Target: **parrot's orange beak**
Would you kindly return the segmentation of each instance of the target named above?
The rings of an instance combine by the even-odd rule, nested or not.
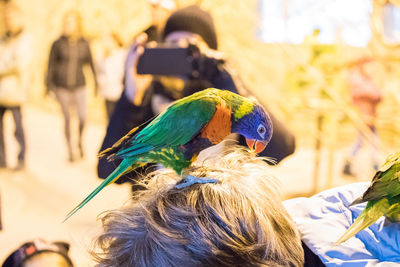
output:
[[[269,142],[263,141],[259,141],[252,139],[247,139],[246,137],[246,142],[248,146],[251,150],[257,154],[263,151],[264,150],[268,143]]]

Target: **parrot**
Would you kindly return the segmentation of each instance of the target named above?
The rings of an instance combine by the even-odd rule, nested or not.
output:
[[[194,162],[201,151],[220,142],[231,133],[236,133],[244,136],[248,147],[256,153],[263,151],[271,139],[273,133],[272,122],[268,114],[256,100],[244,97],[230,91],[210,88],[198,92],[173,102],[167,109],[152,120],[133,129],[111,147],[100,152],[98,157],[105,157],[109,160],[113,161],[118,159],[123,160],[106,179],[66,216],[65,221],[80,209],[105,187],[113,183],[121,176],[130,172],[139,167],[149,163],[160,163],[165,167],[173,169],[178,175],[182,175],[184,171]]]
[[[390,222],[395,223],[400,221],[400,152],[389,155],[385,162],[375,174],[368,189],[358,198],[349,205],[350,206],[365,202],[367,202],[367,205],[360,215],[341,237],[336,241],[335,246],[346,241],[360,231],[370,226],[382,216],[385,216]]]

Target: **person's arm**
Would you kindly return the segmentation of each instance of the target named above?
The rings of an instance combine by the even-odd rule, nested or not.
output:
[[[136,95],[136,85],[133,74],[133,69],[135,65],[137,55],[136,54],[136,50],[137,46],[136,44],[132,44],[129,49],[125,63],[124,68],[124,81],[125,93],[128,99],[133,103]]]
[[[95,93],[97,96],[98,90],[98,86],[97,82],[96,69],[94,65],[91,51],[89,43],[85,40],[84,44],[85,43],[87,54],[86,63],[89,64],[90,67],[92,72],[95,84]]]
[[[143,53],[144,49],[143,45],[144,45],[148,38],[146,34],[143,33],[137,37],[131,45],[126,59],[124,73],[125,73],[124,77],[125,93],[128,99],[134,104],[138,106],[142,105],[143,99],[145,95],[146,90],[149,86],[152,80],[152,75],[137,75],[137,65],[139,57]]]
[[[239,94],[238,88],[237,87],[231,75],[224,69],[213,79],[213,86],[216,88],[226,90]]]
[[[54,42],[51,47],[50,54],[49,53],[48,67],[46,77],[46,93],[54,89],[55,85],[54,84],[53,78],[54,80],[54,73],[56,64],[58,49],[57,42]]]
[[[30,60],[31,56],[31,42],[29,36],[23,36],[18,40],[14,40],[12,45],[13,46],[6,50],[6,53],[2,53],[0,63],[0,76],[12,75],[20,73],[24,71]]]

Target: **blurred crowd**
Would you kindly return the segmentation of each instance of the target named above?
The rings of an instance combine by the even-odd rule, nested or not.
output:
[[[59,104],[64,120],[64,134],[68,153],[67,158],[71,163],[85,156],[83,136],[87,118],[87,93],[84,70],[85,66],[89,66],[95,81],[95,93],[102,97],[109,122],[106,135],[100,150],[109,147],[134,128],[163,111],[171,102],[201,90],[211,87],[229,90],[249,97],[252,93],[245,88],[234,71],[230,70],[227,60],[217,53],[218,45],[216,31],[212,17],[197,6],[190,6],[173,12],[176,6],[175,1],[148,1],[152,8],[152,24],[134,38],[126,49],[115,32],[106,32],[102,38],[102,54],[97,58],[93,58],[89,42],[83,35],[81,15],[76,11],[69,11],[64,15],[62,32],[59,38],[53,42],[49,55],[46,79],[46,95],[53,95]],[[3,43],[9,50],[3,49],[3,54],[12,57],[14,72],[2,78],[0,97],[2,114],[9,110],[13,114],[16,127],[15,136],[20,146],[16,170],[24,170],[26,149],[22,114],[21,109],[26,100],[27,77],[29,72],[29,55],[33,53],[29,33],[24,30],[24,19],[21,11],[17,6],[10,4],[5,10],[6,14],[7,38]],[[137,68],[138,60],[145,48],[158,44],[167,47],[196,47],[203,58],[199,67],[188,73],[180,73],[160,75],[138,74]],[[275,133],[268,150],[263,156],[269,156],[278,162],[294,151],[294,138],[287,128],[272,115],[275,127]],[[105,178],[116,165],[100,159],[98,170],[99,177]],[[1,135],[0,167],[7,168],[6,160],[4,138]],[[79,124],[78,133],[72,132],[71,121],[76,113]],[[155,61],[150,59],[147,64],[162,65],[167,70],[169,62],[161,60]],[[244,139],[240,139],[239,143],[244,144]],[[5,132],[2,125],[1,133]],[[76,139],[76,145],[72,142]]]
[[[238,152],[221,158],[216,156],[213,164],[207,165],[205,173],[195,170],[196,175],[218,179],[218,185],[196,185],[180,191],[169,186],[179,181],[176,175],[158,170],[156,182],[143,182],[140,178],[161,167],[154,164],[142,167],[133,174],[120,177],[116,183],[131,183],[133,199],[137,201],[127,208],[106,214],[102,219],[105,231],[96,242],[105,253],[92,253],[101,266],[323,266],[334,253],[340,261],[352,261],[350,254],[329,246],[327,239],[318,239],[308,233],[310,223],[324,223],[321,217],[330,216],[329,211],[318,219],[311,209],[299,215],[299,206],[313,206],[305,200],[280,203],[278,188],[266,184],[275,182],[264,173],[268,162]],[[110,147],[134,128],[143,124],[163,111],[174,101],[211,87],[227,90],[248,97],[256,98],[242,81],[225,56],[219,51],[217,34],[212,16],[196,4],[178,8],[173,0],[147,0],[152,10],[151,25],[132,38],[127,47],[116,32],[108,31],[101,37],[102,49],[94,58],[90,41],[83,34],[81,13],[74,9],[64,14],[60,36],[51,44],[45,81],[45,98],[51,97],[57,100],[64,124],[59,133],[64,135],[68,161],[72,163]],[[11,1],[4,10],[6,32],[0,41],[0,172],[5,169],[23,172],[26,168],[26,136],[30,129],[25,129],[23,108],[27,101],[27,91],[33,51],[32,37],[23,26],[27,23],[20,8]],[[349,94],[363,121],[372,135],[371,164],[376,171],[379,166],[377,152],[376,108],[382,98],[381,90],[374,80],[373,73],[367,68],[374,59],[362,57],[348,68],[348,80]],[[73,262],[68,255],[69,245],[63,242],[50,242],[33,239],[12,252],[3,267],[30,266],[73,266]],[[87,89],[85,68],[89,67],[95,82],[95,94],[104,100],[104,112],[108,123],[104,139],[98,151],[85,151],[84,136],[87,123]],[[295,137],[285,124],[269,110],[274,129],[272,140],[260,157],[271,158],[275,165],[295,151]],[[6,154],[5,124],[3,118],[6,112],[11,112],[15,126],[14,135],[19,147],[16,166],[9,166]],[[337,202],[346,209],[345,198],[358,194],[360,186],[322,193],[319,197],[326,201],[315,204],[324,207]],[[343,169],[344,174],[354,176],[352,162],[366,140],[360,132],[350,150]],[[119,163],[100,158],[97,165],[97,176],[104,180]],[[195,64],[184,70],[170,66],[171,59],[184,67],[189,56]],[[364,247],[359,250],[362,263],[375,262],[366,256],[370,252]],[[246,144],[242,136],[231,136],[241,147]],[[235,177],[244,177],[252,182],[234,182]],[[77,132],[71,125],[74,120],[78,120]],[[159,59],[152,54],[157,47],[160,54]],[[184,48],[185,54],[178,54],[176,48]],[[318,242],[323,245],[323,250],[316,249]],[[189,200],[198,197],[198,205]],[[215,168],[224,169],[221,175]],[[226,153],[228,141],[222,150]],[[344,216],[340,222],[347,225]],[[204,216],[197,219],[197,212]]]

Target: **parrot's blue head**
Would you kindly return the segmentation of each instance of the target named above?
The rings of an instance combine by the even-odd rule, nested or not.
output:
[[[247,145],[257,153],[262,152],[271,139],[273,132],[272,122],[269,116],[265,111],[259,104],[255,104],[252,110],[248,113],[244,115],[240,118],[236,120],[233,117],[232,132],[237,133],[243,135],[246,139]]]

